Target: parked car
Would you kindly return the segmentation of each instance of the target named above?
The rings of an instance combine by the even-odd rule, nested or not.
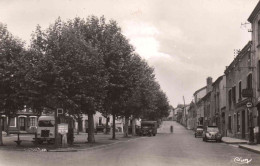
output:
[[[195,134],[194,132],[195,138],[199,136],[201,137],[203,133],[203,126],[197,126],[196,130],[195,128]]]
[[[202,134],[203,140],[203,141],[207,142],[209,140],[214,140],[218,142],[221,142],[222,136],[217,126],[207,126],[205,130],[203,132],[203,136]]]

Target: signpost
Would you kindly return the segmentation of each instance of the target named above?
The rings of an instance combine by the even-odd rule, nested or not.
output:
[[[62,135],[62,147],[67,147],[67,138],[68,128],[68,124],[66,123],[60,123],[62,124],[58,124],[58,133]]]

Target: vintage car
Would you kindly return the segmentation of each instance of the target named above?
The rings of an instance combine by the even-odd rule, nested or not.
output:
[[[142,136],[155,136],[157,133],[157,122],[155,121],[141,121],[141,129],[139,135]]]
[[[222,136],[220,132],[219,131],[218,127],[216,126],[207,126],[203,132],[202,138],[203,136],[203,141],[207,142],[209,140],[214,140],[218,142],[221,142]]]
[[[195,130],[194,137],[195,135],[195,138],[199,136],[201,137],[203,133],[203,126],[197,126]]]

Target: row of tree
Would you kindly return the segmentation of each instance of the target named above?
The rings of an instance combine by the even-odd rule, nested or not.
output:
[[[0,103],[1,113],[9,117],[15,116],[17,111],[23,109],[25,105],[34,110],[40,112],[45,108],[54,110],[58,108],[62,108],[68,111],[68,113],[80,121],[83,114],[87,114],[89,123],[88,142],[94,142],[94,121],[93,116],[98,110],[106,117],[113,115],[113,138],[115,138],[115,121],[116,117],[126,118],[126,123],[130,117],[157,120],[168,115],[169,105],[167,97],[158,84],[155,79],[154,70],[135,52],[133,47],[122,33],[120,28],[115,21],[111,20],[107,23],[104,17],[99,18],[92,16],[86,19],[76,18],[72,20],[63,21],[59,18],[45,30],[38,25],[32,35],[30,46],[25,47],[25,43],[11,34],[5,25],[0,24]],[[126,130],[124,135],[128,136],[128,130]]]

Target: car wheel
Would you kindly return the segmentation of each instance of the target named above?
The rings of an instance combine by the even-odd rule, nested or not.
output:
[[[203,141],[207,142],[207,138],[205,137],[203,137]]]
[[[196,134],[195,133],[195,138],[197,138]]]

